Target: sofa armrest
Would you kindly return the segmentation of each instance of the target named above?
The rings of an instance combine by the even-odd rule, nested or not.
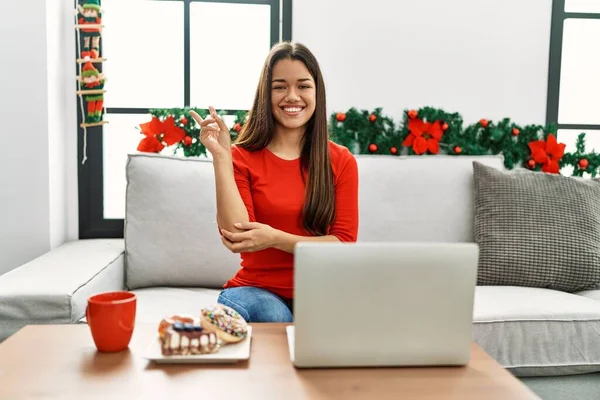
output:
[[[5,274],[0,276],[0,342],[26,325],[35,324],[61,324],[78,322],[84,315],[88,297],[94,293],[125,289],[124,272],[125,268],[124,243],[123,239],[94,239],[69,242]]]

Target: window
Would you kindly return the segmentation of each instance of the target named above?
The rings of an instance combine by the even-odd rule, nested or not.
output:
[[[177,108],[187,106],[205,108],[212,105],[232,115],[239,110],[248,110],[251,105],[262,65],[271,46],[281,40],[291,40],[291,0],[101,0],[102,22],[101,56],[107,60],[100,67],[106,77],[105,112],[105,125],[88,128],[85,137],[83,129],[79,128],[79,229],[81,238],[123,238],[126,181],[125,174],[127,154],[134,153],[142,136],[137,128],[139,124],[150,120],[149,110],[155,108]],[[224,121],[233,121],[233,117],[226,117]]]
[[[577,137],[582,132],[586,132],[586,151],[600,152],[600,85],[600,54],[596,51],[600,38],[600,0],[554,0],[553,2],[547,113],[547,123],[557,123],[557,135],[560,141],[567,144],[566,151],[574,151]]]

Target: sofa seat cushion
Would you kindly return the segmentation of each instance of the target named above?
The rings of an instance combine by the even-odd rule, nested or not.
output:
[[[93,239],[89,240],[78,240],[64,244],[37,258],[5,274],[0,277],[0,342],[26,325],[35,324],[61,324],[77,322],[84,316],[88,298],[95,293],[124,289],[124,243],[122,239]]]
[[[192,288],[157,287],[149,288],[137,289],[133,291],[137,296],[136,323],[147,324],[154,324],[158,325],[161,320],[167,316],[179,314],[185,314],[199,316],[202,308],[216,303],[220,292],[221,291],[216,289]]]
[[[545,289],[508,286],[477,286],[475,294],[473,333],[475,342],[502,365],[518,376],[555,376],[600,371],[600,303],[596,300],[573,294]]]

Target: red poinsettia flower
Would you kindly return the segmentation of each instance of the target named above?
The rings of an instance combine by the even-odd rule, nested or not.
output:
[[[542,164],[542,171],[549,173],[559,173],[559,161],[563,156],[566,145],[563,143],[558,143],[554,135],[550,134],[548,137],[547,141],[541,140],[533,141],[528,144],[531,151],[531,155],[534,161],[539,164]]]
[[[140,141],[137,150],[143,152],[150,152],[157,153],[164,149],[165,145],[169,146],[179,142],[185,138],[186,134],[184,129],[176,125],[173,116],[170,116],[162,122],[154,116],[149,123],[140,124],[141,131],[146,137]]]
[[[406,138],[402,144],[404,146],[412,146],[413,151],[418,155],[422,154],[428,151],[433,154],[439,154],[439,141],[441,140],[443,133],[442,123],[439,121],[432,123],[425,122],[420,119],[410,119],[408,126],[410,133]]]

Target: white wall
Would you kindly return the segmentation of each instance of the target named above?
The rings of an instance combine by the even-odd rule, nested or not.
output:
[[[61,40],[63,46],[61,51],[63,63],[63,91],[62,95],[65,120],[64,138],[66,146],[66,188],[67,220],[66,227],[67,241],[77,240],[79,236],[79,219],[78,182],[78,167],[77,110],[78,102],[69,86],[72,81],[75,88],[74,76],[78,75],[78,70],[73,61],[76,50],[76,45],[73,37],[74,33],[72,29],[74,20],[74,10],[75,6],[73,0],[59,0],[61,4],[61,21],[58,25],[62,31]]]
[[[69,41],[73,42],[73,22],[65,20],[65,15],[72,17],[70,0],[32,0],[28,1],[0,1],[0,52],[2,59],[0,66],[0,118],[2,122],[2,143],[0,153],[0,275],[44,253],[68,239],[77,237],[76,226],[76,209],[67,211],[67,207],[77,189],[73,181],[77,171],[72,168],[77,149],[69,149],[76,134],[75,122],[69,123],[68,118],[73,118],[72,112],[75,108],[66,91],[66,85],[74,81],[74,74],[70,69],[73,62],[73,51],[69,49]],[[66,37],[68,24],[71,36]],[[70,51],[70,59],[66,55],[66,51]]]
[[[45,0],[34,0],[25,2],[0,1],[0,53],[2,57],[0,80],[0,119],[2,123],[2,143],[0,149],[0,274],[48,250],[50,245],[49,241],[48,128],[46,50],[46,13]]]
[[[78,235],[77,166],[77,117],[76,110],[77,104],[74,92],[76,88],[75,78],[77,71],[74,61],[75,54],[74,23],[74,2],[70,0],[46,0],[47,18],[48,112],[49,159],[49,169],[50,247],[53,248],[67,241],[76,239]]]
[[[48,85],[48,128],[49,150],[49,206],[50,246],[53,247],[65,241],[66,237],[66,179],[66,147],[65,143],[66,135],[65,128],[66,122],[62,111],[64,100],[62,94],[66,90],[63,84],[60,68],[61,64],[60,52],[63,42],[61,33],[54,21],[59,22],[61,18],[61,9],[60,0],[47,0],[47,59],[48,73],[47,77]]]
[[[399,122],[403,109],[433,106],[460,113],[467,124],[483,118],[496,120],[507,117],[520,124],[545,122],[551,13],[551,0],[524,1],[520,0],[335,0],[299,0],[293,2],[293,26],[292,39],[305,44],[315,53],[325,76],[329,112],[344,110],[351,107],[370,109],[383,106],[383,112]]]

